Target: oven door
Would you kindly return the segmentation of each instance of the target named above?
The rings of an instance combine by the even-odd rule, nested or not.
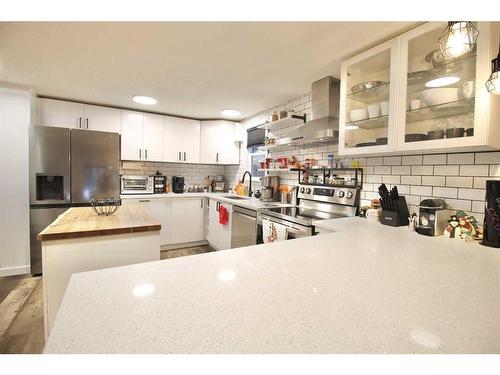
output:
[[[287,240],[304,237],[313,236],[313,228],[281,219],[271,216],[265,214],[259,213],[257,220],[257,244],[263,244],[263,239],[262,220],[265,219],[275,223],[285,225],[287,228],[288,235]]]
[[[147,176],[121,176],[121,194],[153,194],[153,187],[152,178]]]

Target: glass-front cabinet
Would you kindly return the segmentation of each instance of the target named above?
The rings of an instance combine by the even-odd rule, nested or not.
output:
[[[500,30],[499,23],[479,22],[474,24],[479,33],[476,45],[471,51],[455,56],[442,56],[438,42],[447,22],[431,22],[422,25],[394,39],[344,62],[341,69],[343,88],[341,92],[341,102],[339,152],[344,155],[379,153],[390,151],[449,151],[471,146],[487,149],[500,146],[500,97],[488,93],[485,84],[491,71],[491,59],[496,55]],[[365,87],[371,84],[372,88]]]
[[[366,52],[344,62],[341,67],[341,78],[340,123],[345,125],[339,128],[339,138],[342,140],[339,145],[340,152],[346,154],[358,153],[362,149],[364,153],[388,151],[392,149],[395,141],[394,120],[395,99],[397,64],[397,39],[378,46]]]

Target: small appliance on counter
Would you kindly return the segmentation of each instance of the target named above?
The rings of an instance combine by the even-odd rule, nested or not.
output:
[[[483,245],[493,247],[500,248],[500,181],[488,180],[486,183],[486,192],[485,215],[483,229],[483,239],[481,243]]]
[[[379,188],[380,201],[382,209],[380,220],[382,224],[392,226],[405,226],[409,225],[409,213],[407,203],[405,197],[399,195],[397,187],[395,186],[389,191],[384,183]]]
[[[261,178],[261,194],[260,201],[265,202],[278,201],[280,200],[279,187],[279,176],[266,176]]]
[[[180,176],[172,176],[172,192],[175,193],[182,194],[185,190],[185,188],[184,177]]]
[[[226,187],[225,182],[225,176],[223,175],[218,175],[213,182],[213,191],[218,192],[224,192]]]
[[[153,176],[149,176],[139,175],[136,176],[132,175],[122,175],[120,179],[121,179],[121,194],[153,194],[154,188]]]
[[[419,206],[418,222],[416,230],[419,234],[430,236],[434,236],[443,235],[445,228],[446,228],[449,216],[445,201],[441,199],[426,199],[421,201]]]
[[[162,175],[158,170],[153,177],[154,181],[154,194],[162,194],[166,192],[167,182],[167,177]]]

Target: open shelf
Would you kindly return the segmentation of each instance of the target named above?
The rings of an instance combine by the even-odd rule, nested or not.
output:
[[[285,118],[278,120],[270,122],[266,122],[266,123],[258,126],[258,128],[267,130],[272,132],[286,128],[295,125],[306,122],[306,114],[301,115],[293,114]]]
[[[274,168],[272,169],[258,169],[258,171],[265,172],[288,172],[294,170],[290,168]]]
[[[380,116],[373,118],[368,118],[368,119],[351,122],[346,123],[346,127],[349,126],[356,126],[359,128],[368,129],[382,127],[387,127],[388,125],[388,115],[383,115],[385,116]],[[355,129],[350,129],[346,128],[346,130],[353,130]]]
[[[466,114],[474,111],[475,98],[473,96],[472,98],[464,99],[452,102],[444,103],[432,106],[428,106],[424,107],[414,110],[407,111],[406,117],[408,122],[413,122],[436,119],[446,117],[451,117]]]
[[[369,104],[389,100],[390,83],[389,81],[382,84],[360,91],[353,93],[347,95],[347,99],[354,100],[362,103]]]

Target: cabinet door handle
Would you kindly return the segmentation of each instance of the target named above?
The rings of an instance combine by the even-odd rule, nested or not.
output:
[[[82,119],[80,116],[78,119],[78,128],[81,128],[82,126]]]
[[[178,160],[181,161],[181,153],[179,150],[178,156]]]
[[[87,117],[86,122],[86,129],[89,129],[89,120]]]
[[[148,157],[148,151],[149,150],[145,149],[145,158],[147,161]]]
[[[216,211],[219,212],[220,208],[220,202],[217,202],[216,205]]]
[[[201,198],[201,207],[202,209],[204,205],[203,202],[203,198]]]
[[[139,200],[140,203],[145,203],[150,202],[150,200]]]
[[[186,152],[184,152],[184,159],[182,160],[186,161]]]
[[[141,159],[142,158],[141,153],[141,149],[139,149],[139,159]]]
[[[219,153],[216,153],[216,162],[220,161],[219,160]]]

